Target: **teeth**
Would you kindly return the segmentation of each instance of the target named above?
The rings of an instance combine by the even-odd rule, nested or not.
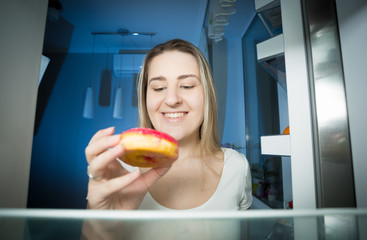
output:
[[[165,113],[165,117],[172,118],[179,118],[184,116],[184,113]]]

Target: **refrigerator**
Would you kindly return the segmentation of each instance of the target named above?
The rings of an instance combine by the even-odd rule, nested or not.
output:
[[[258,106],[255,114],[247,102],[246,116],[256,115],[258,124],[263,124],[263,130],[254,133],[246,126],[247,149],[259,149],[248,153],[250,160],[252,155],[261,157],[259,166],[252,166],[255,178],[253,189],[257,188],[260,180],[264,180],[268,183],[257,193],[255,189],[253,194],[264,194],[269,202],[269,189],[271,185],[268,162],[273,162],[281,176],[276,184],[278,205],[271,208],[288,208],[291,201],[293,209],[342,208],[365,208],[367,204],[367,195],[364,189],[364,183],[367,179],[364,173],[367,169],[365,137],[367,133],[365,125],[367,118],[366,96],[367,84],[363,63],[367,50],[363,41],[367,36],[365,29],[367,25],[367,4],[359,0],[348,1],[348,4],[343,1],[295,1],[289,0],[273,1],[255,1],[257,17],[269,33],[266,39],[252,39],[256,44],[257,61],[275,81],[278,92],[272,93],[266,90],[266,81],[257,79]],[[269,103],[273,106],[263,111],[258,109]],[[246,82],[245,72],[245,95],[254,94],[250,91],[246,92],[246,87],[251,88]],[[276,127],[266,125],[269,118],[272,123]],[[285,99],[286,105],[281,101],[282,95]],[[288,126],[289,133],[283,134]],[[251,122],[250,118],[245,122]],[[261,176],[256,180],[257,175]]]

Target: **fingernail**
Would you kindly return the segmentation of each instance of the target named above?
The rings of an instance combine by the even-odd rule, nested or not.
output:
[[[112,142],[116,142],[116,143],[120,141],[121,136],[118,134],[119,135],[115,135],[111,136],[111,140]]]
[[[108,133],[113,131],[115,127],[113,126],[108,128],[107,128],[103,130],[105,133]]]

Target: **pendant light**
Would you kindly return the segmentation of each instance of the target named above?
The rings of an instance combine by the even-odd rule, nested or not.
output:
[[[94,60],[95,42],[95,36],[94,34],[93,43],[93,47],[91,64],[91,68],[89,81],[89,85],[86,91],[85,99],[84,103],[83,112],[83,118],[88,118],[90,119],[94,117],[94,94],[93,89],[91,85],[92,80],[93,76],[93,68]]]
[[[115,97],[113,113],[113,118],[118,119],[123,119],[123,89],[120,87],[119,86],[116,90]]]
[[[94,100],[94,93],[92,87],[88,87],[86,91],[85,102],[84,100],[83,117],[86,118],[93,118],[94,116],[94,108],[93,104]]]

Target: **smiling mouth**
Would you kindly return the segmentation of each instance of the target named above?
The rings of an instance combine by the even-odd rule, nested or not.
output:
[[[176,119],[181,118],[187,113],[183,112],[177,112],[175,113],[164,113],[164,116],[167,118],[172,119]]]

